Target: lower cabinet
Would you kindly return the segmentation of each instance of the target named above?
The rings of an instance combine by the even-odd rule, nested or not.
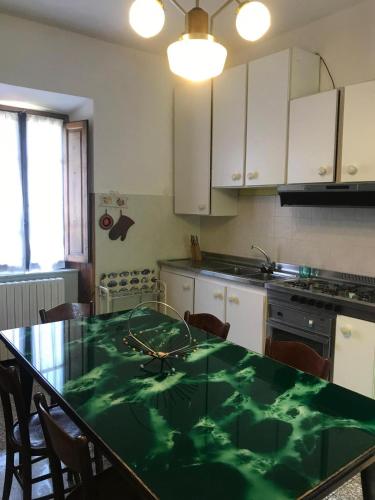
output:
[[[374,399],[375,395],[375,323],[339,315],[337,318],[336,329],[334,369],[333,382],[354,391]]]
[[[178,312],[182,317],[187,310],[194,312],[194,278],[189,277],[162,270],[160,276],[161,281],[165,284],[166,290],[166,295],[165,299],[168,304],[178,311]]]
[[[266,294],[264,289],[248,288],[242,288],[241,287],[227,287],[226,308],[226,321],[231,325],[228,337],[230,341],[246,348],[252,351],[263,354],[264,352],[265,333],[266,311]]]
[[[228,340],[241,346],[258,353],[264,353],[266,309],[266,293],[264,289],[253,287],[229,286],[222,282],[211,279],[195,278],[194,313],[208,313],[213,314],[220,319],[227,322],[231,325],[228,336]]]
[[[225,320],[225,305],[226,291],[224,285],[214,280],[195,278],[194,309],[194,313],[207,313],[212,314],[224,322]]]

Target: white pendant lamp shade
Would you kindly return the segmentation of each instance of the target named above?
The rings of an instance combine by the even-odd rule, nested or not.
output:
[[[167,51],[169,64],[171,71],[175,74],[186,79],[197,82],[206,80],[218,76],[223,70],[228,52],[224,46],[216,42],[213,36],[209,35],[198,37],[194,37],[189,34],[184,34],[180,39],[169,46]]]
[[[131,26],[137,34],[145,38],[150,38],[158,34],[163,28],[165,20],[165,15],[163,6],[159,0],[135,0],[131,6],[129,13],[129,21]]]
[[[263,3],[256,1],[251,1],[242,5],[239,9],[236,20],[236,28],[241,37],[249,41],[255,41],[261,38],[268,30],[271,24],[271,18],[269,10]]]

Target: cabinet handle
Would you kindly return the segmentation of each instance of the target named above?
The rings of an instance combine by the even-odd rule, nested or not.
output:
[[[241,173],[234,173],[232,176],[232,180],[235,181],[241,180],[242,176]]]
[[[239,304],[240,302],[239,298],[235,296],[230,296],[228,299],[228,300],[230,303]]]
[[[204,204],[199,204],[198,207],[199,211],[202,211],[206,209],[206,205]]]
[[[321,176],[325,176],[328,172],[329,167],[325,166],[321,166],[318,171],[318,174]]]
[[[253,172],[249,172],[247,175],[247,178],[250,180],[256,179],[258,176],[258,172],[254,171]]]
[[[352,327],[348,325],[346,326],[342,326],[340,330],[341,330],[341,332],[345,338],[350,338],[352,335]]]
[[[357,174],[358,170],[358,167],[355,165],[348,165],[346,168],[347,172],[349,175],[353,175]]]
[[[215,292],[213,296],[214,296],[215,299],[223,300],[224,297],[222,293],[220,292]]]
[[[187,291],[191,289],[190,285],[186,284],[185,284],[182,286],[183,290]]]

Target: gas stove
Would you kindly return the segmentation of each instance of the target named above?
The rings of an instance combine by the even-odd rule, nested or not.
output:
[[[330,297],[340,298],[363,302],[366,303],[375,304],[375,286],[366,285],[346,282],[340,282],[322,279],[312,278],[311,279],[305,278],[301,278],[299,279],[290,281],[286,281],[282,284],[288,288],[296,290],[303,290],[324,295]]]

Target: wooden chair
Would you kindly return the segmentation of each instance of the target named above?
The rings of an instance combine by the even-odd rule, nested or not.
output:
[[[94,302],[88,303],[65,303],[57,306],[47,311],[45,309],[41,309],[39,312],[42,323],[47,323],[57,321],[61,321],[73,319],[77,319],[83,317],[88,317],[94,315]]]
[[[22,488],[24,500],[32,500],[32,484],[51,478],[51,474],[46,474],[32,478],[32,465],[37,462],[49,457],[37,412],[30,415],[25,405],[20,379],[16,367],[0,363],[0,393],[4,416],[6,439],[6,465],[2,500],[9,500],[14,475]],[[78,427],[70,420],[60,407],[54,406],[49,409],[51,413],[68,435],[75,436],[80,434]],[[16,453],[19,453],[19,466],[15,465],[14,461]],[[54,495],[47,495],[43,498],[54,498]],[[12,403],[15,409],[16,419],[13,414]]]
[[[226,341],[230,327],[230,323],[224,323],[213,315],[204,313],[200,314],[192,314],[187,310],[184,315],[184,320],[190,325],[199,328],[220,338]]]
[[[308,346],[300,342],[286,341],[274,341],[269,336],[266,340],[265,352],[266,356],[313,375],[328,380],[330,369],[330,360],[322,357],[318,353]]]
[[[50,452],[50,461],[54,484],[55,500],[61,500],[65,498],[71,500],[106,500],[119,498],[130,499],[136,499],[133,487],[112,467],[94,476],[91,466],[88,441],[85,436],[71,436],[61,426],[49,409],[43,394],[38,393],[33,397],[41,421],[47,446]],[[74,473],[79,475],[82,483],[64,498],[63,480],[61,470],[61,461]]]

